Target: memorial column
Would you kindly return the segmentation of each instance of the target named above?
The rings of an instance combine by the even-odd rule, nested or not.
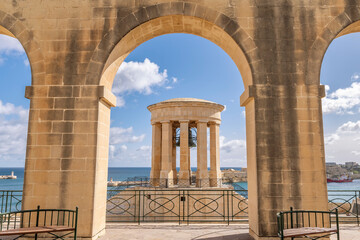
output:
[[[175,140],[176,132],[176,126],[175,128],[174,126],[171,140],[172,144],[172,163],[173,179],[173,183],[174,185],[177,184],[177,177],[176,160],[176,138]]]
[[[209,178],[207,166],[207,121],[198,121],[197,124],[197,165],[196,182],[196,186],[199,187],[208,187],[209,185]]]
[[[180,161],[179,182],[179,187],[180,185],[185,187],[190,185],[190,168],[189,159],[190,161],[189,154],[190,154],[189,149],[189,122],[188,120],[180,121]]]
[[[167,187],[173,185],[173,181],[172,160],[172,134],[173,136],[172,122],[168,121],[163,121],[162,123],[161,121],[162,129],[162,134],[161,155],[161,163],[160,182],[160,186],[163,187]]]
[[[151,166],[152,166],[150,175],[151,183],[154,186],[159,186],[160,175],[161,167],[161,123],[153,123],[152,126],[152,162]]]
[[[210,186],[213,187],[217,187],[221,186],[221,179],[220,160],[220,155],[219,151],[220,147],[219,142],[219,124],[214,122],[210,123]]]

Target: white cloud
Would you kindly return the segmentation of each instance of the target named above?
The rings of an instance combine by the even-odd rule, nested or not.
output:
[[[11,103],[7,103],[3,104],[3,103],[0,99],[0,115],[15,115],[19,116],[22,120],[27,121],[28,119],[28,110],[23,108],[22,106],[15,106],[15,105]]]
[[[136,150],[138,151],[150,151],[151,150],[151,146],[141,146],[141,147]]]
[[[121,145],[120,148],[122,151],[125,151],[129,148],[125,145]]]
[[[228,140],[228,142],[224,136],[220,136],[220,166],[223,167],[227,167],[246,166],[246,141],[242,139],[236,139]]]
[[[356,156],[360,156],[360,151],[352,151],[351,153]]]
[[[114,82],[113,91],[115,94],[119,94],[135,92],[139,92],[147,95],[153,93],[152,87],[157,86],[163,85],[166,81],[168,76],[166,68],[163,72],[160,71],[160,67],[146,58],[143,62],[135,62],[131,61],[122,63],[116,75]]]
[[[330,91],[330,86],[329,85],[325,85],[325,90],[327,96],[328,94],[329,89]]]
[[[151,151],[150,146],[142,146],[136,149],[136,147],[134,150],[134,146],[120,145],[111,145],[111,147],[109,150],[109,165],[112,166],[116,166],[120,163],[124,166],[141,166],[145,167],[147,166],[151,166]]]
[[[0,161],[0,165],[24,166],[26,146],[26,142],[28,123],[28,110],[20,106],[16,106],[10,103],[3,103],[0,99],[0,144]]]
[[[141,142],[144,140],[145,136],[145,134],[144,134],[137,136],[133,135],[133,127],[126,128],[116,127],[112,127],[110,130],[110,144],[112,145],[116,145],[122,143]]]
[[[117,100],[116,98],[116,103],[117,107],[121,107],[125,106],[125,101],[123,97],[121,96],[116,96]]]
[[[360,78],[360,73],[356,72],[351,76],[351,80],[354,81],[358,81]]]
[[[360,121],[355,122],[349,121],[348,122],[343,124],[339,127],[337,128],[336,132],[326,136],[325,137],[324,139],[325,145],[331,145],[340,140],[340,138],[344,136],[345,135],[349,135],[353,134],[360,133]],[[355,137],[354,139],[353,137],[353,141],[358,141],[356,140],[360,139],[359,137]]]
[[[128,148],[127,145],[109,145],[109,158],[111,159],[118,158],[118,156],[123,154],[123,153],[127,151]]]
[[[20,42],[15,38],[0,34],[0,64],[2,64],[5,62],[6,58],[6,56],[13,55],[21,55],[25,54],[25,52]]]
[[[1,41],[0,48],[0,53],[3,53],[8,55],[11,54],[21,54],[25,53],[25,52],[20,42],[15,38],[4,35],[0,35],[0,43]]]
[[[31,65],[30,64],[28,59],[25,59],[24,61],[24,65],[27,66]]]
[[[337,90],[331,93],[327,94],[327,96],[323,99],[322,103],[323,111],[324,113],[347,114],[352,114],[356,111],[360,112],[360,82],[353,82],[350,87],[341,89],[337,89]],[[325,87],[326,91],[330,91],[329,85]]]
[[[125,101],[123,97],[126,94],[130,94],[136,92],[147,95],[154,93],[154,89],[157,87],[163,87],[168,90],[174,88],[169,83],[175,84],[178,80],[174,77],[171,78],[171,82],[168,78],[167,70],[160,71],[160,66],[146,58],[143,62],[135,62],[131,61],[122,63],[115,77],[112,91],[117,97],[117,106],[121,107],[125,105]]]
[[[339,132],[343,132],[341,133],[348,132],[360,132],[360,120],[356,122],[349,121],[346,123],[340,126],[337,130]]]
[[[145,134],[138,135],[134,135],[133,127],[126,128],[116,127],[112,127],[110,130],[109,162],[110,166],[114,165],[115,167],[120,161],[122,166],[133,166],[135,161],[137,162],[135,165],[139,166],[149,166],[151,162],[150,146],[144,145],[135,149],[136,145],[143,141],[145,138]]]
[[[228,153],[229,153],[240,148],[245,148],[246,144],[246,141],[244,140],[238,139],[232,140],[225,142],[225,138],[224,136],[220,136],[220,150],[222,150]]]
[[[332,134],[328,136],[327,135],[324,139],[325,145],[331,145],[335,143],[336,141],[340,139],[340,136],[338,134],[334,133],[335,134]]]
[[[332,156],[334,161],[342,163],[350,161],[354,161],[360,163],[360,157],[359,159],[360,154],[358,142],[360,138],[360,120],[356,122],[349,121],[339,126],[335,132],[326,136],[325,137],[325,148],[326,158],[328,159],[332,158],[329,156]]]

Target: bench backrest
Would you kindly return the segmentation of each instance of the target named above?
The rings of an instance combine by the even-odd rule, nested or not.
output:
[[[336,220],[336,224],[337,230],[339,225],[338,218],[338,212],[336,208],[334,212],[330,211],[313,211],[297,210],[293,210],[293,208],[290,208],[290,211],[284,211],[277,214],[278,228],[278,234],[282,233],[284,229],[300,228],[305,227],[331,228],[331,216],[335,216]]]
[[[78,208],[74,210],[62,209],[40,209],[39,205],[38,208],[34,210],[25,210],[13,212],[4,213],[0,213],[0,231],[3,231],[13,229],[33,227],[48,226],[65,226],[75,228],[77,228]]]

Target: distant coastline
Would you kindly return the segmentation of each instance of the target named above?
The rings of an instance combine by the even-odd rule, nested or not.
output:
[[[108,181],[112,177],[116,181],[121,181],[125,180],[129,177],[143,176],[148,177],[150,176],[150,172],[151,168],[149,167],[126,167],[128,168],[120,167],[110,167],[108,173]],[[0,167],[0,175],[7,175],[14,171],[14,173],[17,177],[17,179],[4,179],[0,180],[0,190],[22,190],[23,188],[24,172],[24,168],[6,168]],[[351,183],[328,183],[327,185],[329,190],[360,190],[360,180],[355,180]],[[243,168],[237,167],[232,168],[233,169],[238,171]],[[244,185],[243,185],[247,190],[247,183],[243,181]],[[231,169],[228,167],[224,167],[223,169]],[[192,171],[196,171],[196,168],[192,168]]]

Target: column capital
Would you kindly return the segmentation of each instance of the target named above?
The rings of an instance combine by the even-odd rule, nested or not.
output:
[[[165,123],[171,123],[171,121],[169,120],[164,120],[159,122],[162,124]]]
[[[196,123],[208,123],[210,121],[206,120],[197,120]]]
[[[179,120],[180,123],[189,123],[191,121],[189,120]]]
[[[161,124],[161,122],[151,122],[151,125],[157,125]]]
[[[209,125],[215,125],[219,126],[221,124],[218,122],[211,121],[210,123],[209,121]]]

